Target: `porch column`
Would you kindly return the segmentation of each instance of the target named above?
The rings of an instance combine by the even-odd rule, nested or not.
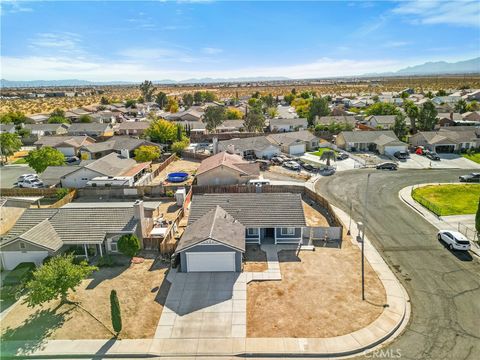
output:
[[[100,256],[103,257],[102,246],[102,244],[99,244],[99,248]]]
[[[276,229],[276,228],[274,228],[274,243],[276,246],[277,242]]]
[[[301,227],[300,240],[300,244],[303,244],[303,227]]]
[[[261,228],[258,228],[258,244],[261,244]]]
[[[84,243],[84,245],[83,243],[85,255],[87,260],[89,260],[87,248],[87,244]]]

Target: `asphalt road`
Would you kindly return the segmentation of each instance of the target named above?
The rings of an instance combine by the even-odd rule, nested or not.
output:
[[[11,165],[7,166],[0,166],[0,188],[12,188],[20,175],[24,174],[37,173],[32,169],[25,165]]]
[[[372,170],[357,170],[338,173],[333,176],[319,180],[316,185],[317,191],[337,206],[348,212],[351,200],[353,207],[352,218],[356,221],[362,221],[366,189],[367,173],[373,173],[370,177],[367,199],[366,235],[374,244],[408,291],[411,300],[412,312],[410,322],[402,335],[386,347],[391,353],[376,354],[378,359],[396,358],[396,354],[401,354],[400,359],[418,359],[447,360],[478,359],[480,352],[480,260],[467,253],[452,252],[445,248],[436,238],[436,229],[398,198],[398,191],[403,187],[419,183],[456,181],[459,175],[472,171],[450,170],[400,170],[395,172]]]

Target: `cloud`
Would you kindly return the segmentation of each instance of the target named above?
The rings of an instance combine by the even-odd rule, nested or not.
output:
[[[35,52],[44,54],[46,51],[51,55],[58,55],[67,54],[71,56],[81,56],[86,55],[86,51],[82,46],[82,37],[78,34],[71,32],[62,32],[54,33],[48,32],[50,33],[38,33],[28,40],[28,47]]]
[[[203,49],[202,47],[202,52],[209,55],[214,55],[222,53],[223,51],[222,49],[211,47],[204,47]]]
[[[355,37],[364,37],[369,35],[375,32],[384,26],[387,22],[389,18],[389,16],[384,14],[378,16],[378,18],[372,19],[360,26],[358,30],[352,34],[354,38]]]
[[[397,48],[404,47],[412,43],[404,41],[388,41],[384,43],[383,42],[383,47],[388,48]]]
[[[25,3],[22,4],[20,1],[12,0],[3,0],[1,5],[0,8],[2,15],[5,13],[13,13],[30,12],[34,12],[33,8],[25,6],[24,5]]]
[[[415,24],[442,24],[458,26],[475,27],[480,27],[480,2],[477,0],[453,1],[429,0],[424,1],[405,1],[398,4],[392,11],[392,13],[405,16],[408,21]]]

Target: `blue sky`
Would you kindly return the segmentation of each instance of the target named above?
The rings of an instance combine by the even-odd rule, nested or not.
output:
[[[1,77],[12,80],[55,79],[81,79],[98,81],[127,80],[132,81],[170,79],[178,80],[205,77],[284,76],[293,78],[330,77],[396,70],[409,65],[438,60],[457,61],[480,56],[480,1],[377,1],[297,2],[169,1],[39,1],[35,2],[2,0],[1,17]]]

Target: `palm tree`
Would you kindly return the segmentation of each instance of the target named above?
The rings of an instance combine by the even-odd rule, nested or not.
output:
[[[416,129],[416,118],[417,120],[419,114],[419,110],[417,106],[411,101],[407,99],[404,103],[404,108],[406,113],[410,120],[410,127],[413,135],[417,132]]]
[[[335,160],[335,152],[331,150],[325,150],[321,155],[320,160],[326,160],[326,164],[329,168],[331,163],[330,162],[332,159]]]

